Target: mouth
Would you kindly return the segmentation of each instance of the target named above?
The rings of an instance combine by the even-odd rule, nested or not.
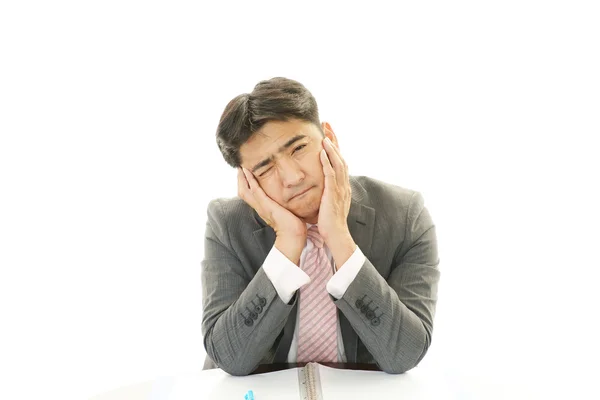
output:
[[[290,198],[290,200],[292,200],[298,198],[302,196],[311,190],[314,187],[309,187],[309,188],[297,194]]]

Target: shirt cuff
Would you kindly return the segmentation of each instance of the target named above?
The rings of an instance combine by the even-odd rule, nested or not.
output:
[[[338,299],[342,298],[349,286],[353,282],[366,260],[366,258],[358,246],[357,246],[354,252],[346,262],[337,271],[328,282],[325,289],[334,297]]]
[[[302,286],[310,282],[310,277],[275,247],[274,245],[266,258],[262,267],[265,273],[273,285],[281,300],[286,304],[288,304],[295,292]]]

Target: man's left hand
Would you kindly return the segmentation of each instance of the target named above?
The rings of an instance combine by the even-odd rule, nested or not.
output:
[[[350,234],[347,222],[351,201],[351,188],[349,180],[348,168],[339,150],[327,137],[323,142],[323,149],[320,156],[325,178],[324,189],[319,211],[318,222],[319,232],[330,249],[335,260],[338,268],[350,257],[356,246]]]

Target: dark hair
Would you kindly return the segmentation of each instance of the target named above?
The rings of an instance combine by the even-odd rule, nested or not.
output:
[[[300,83],[294,80],[281,77],[277,77],[259,82],[254,88],[252,92],[239,95],[232,99],[227,105],[221,116],[216,135],[217,144],[226,162],[233,167],[239,167],[241,163],[239,149],[253,134],[259,130],[269,121],[287,121],[291,119],[298,119],[313,123],[321,130],[316,100],[308,90]]]

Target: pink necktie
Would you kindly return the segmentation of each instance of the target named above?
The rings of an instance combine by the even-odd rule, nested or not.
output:
[[[311,282],[300,288],[299,309],[299,334],[298,341],[297,362],[337,362],[337,309],[326,289],[326,284],[333,274],[331,264],[323,247],[324,241],[318,231],[317,225],[313,225],[308,230],[308,239],[315,245],[306,255],[300,268],[311,277]]]

